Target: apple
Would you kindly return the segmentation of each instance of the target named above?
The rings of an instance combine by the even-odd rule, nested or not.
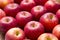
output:
[[[44,34],[44,26],[40,23],[36,21],[31,21],[29,22],[25,25],[24,30],[26,37],[27,37],[32,40],[36,40],[40,34],[41,35],[43,32]]]
[[[20,4],[22,0],[14,0],[14,2]]]
[[[49,0],[37,0],[39,1],[35,0],[33,1],[35,1],[37,5],[43,5]]]
[[[31,8],[35,6],[36,5],[34,1],[32,0],[23,0],[20,4],[21,9],[27,11],[31,11]]]
[[[32,16],[33,15],[35,20],[39,20],[40,17],[47,11],[43,6],[39,5],[34,7],[31,9]]]
[[[17,20],[20,27],[23,28],[25,28],[23,27],[27,24],[26,23],[32,20],[32,14],[26,11],[20,11],[22,12],[18,12],[16,16],[16,20]]]
[[[52,1],[50,0],[46,2],[44,6],[49,12],[54,12],[55,13],[59,8],[59,6]]]
[[[60,24],[59,24],[55,26],[52,32],[54,35],[60,39]]]
[[[54,27],[58,24],[58,19],[55,14],[51,13],[45,13],[45,14],[41,16],[40,21],[39,19],[40,23],[42,23],[44,25],[46,33],[47,32],[51,32]]]
[[[12,4],[8,4],[4,9],[4,10],[8,16],[10,16],[15,17],[16,15],[20,10],[20,8],[18,4],[16,3],[10,3]]]
[[[24,40],[25,36],[24,31],[22,29],[18,28],[12,28],[8,30],[5,36],[5,40]]]
[[[6,16],[6,14],[1,8],[0,11],[0,19]]]
[[[50,33],[44,33],[40,35],[37,40],[58,40],[58,38],[54,35]]]
[[[56,15],[60,21],[60,8],[58,11],[57,9]]]
[[[4,33],[8,31],[6,30],[9,30],[11,28],[16,27],[17,23],[16,19],[12,18],[14,17],[5,16],[7,17],[3,17],[0,21],[0,31],[4,32]]]
[[[12,3],[14,3],[14,0],[0,0],[0,8],[4,8],[7,4]]]

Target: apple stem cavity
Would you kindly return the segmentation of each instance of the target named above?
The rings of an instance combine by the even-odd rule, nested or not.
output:
[[[5,21],[8,22],[11,20],[7,18]]]
[[[20,35],[19,34],[19,31],[16,31],[16,36]]]
[[[28,1],[30,0],[26,0],[26,3],[30,2]]]
[[[40,7],[37,7],[37,10],[40,10]]]
[[[26,16],[27,15],[26,12],[22,12],[24,13],[22,15]]]
[[[30,24],[33,26],[31,27],[35,27],[36,24],[34,23]]]
[[[53,15],[49,15],[51,16],[48,18],[52,19],[53,17]]]
[[[47,37],[47,40],[51,40],[51,38]]]

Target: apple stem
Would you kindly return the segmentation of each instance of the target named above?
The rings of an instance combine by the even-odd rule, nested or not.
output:
[[[31,27],[35,27],[35,23],[30,24],[33,26]]]
[[[18,36],[19,35],[19,31],[16,31],[16,35]]]
[[[52,19],[53,17],[53,15],[49,15],[51,16],[48,18]]]

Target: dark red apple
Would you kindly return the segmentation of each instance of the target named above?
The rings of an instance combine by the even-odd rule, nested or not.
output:
[[[4,32],[8,32],[6,31],[9,30],[11,28],[16,27],[17,23],[16,19],[15,19],[12,17],[3,17],[0,21],[0,31]]]
[[[32,8],[36,5],[34,1],[35,0],[23,0],[20,4],[21,9],[27,11],[31,11],[31,7]]]
[[[32,15],[33,15],[35,20],[39,20],[40,17],[47,11],[43,6],[39,5],[34,7],[33,7],[31,11]]]
[[[54,35],[50,33],[43,33],[43,34],[39,36],[37,40],[58,40],[58,38]]]
[[[35,1],[37,5],[43,5],[49,0],[33,0]]]
[[[25,36],[25,35],[22,29],[18,28],[12,28],[8,30],[5,36],[5,40],[24,40]]]
[[[0,19],[6,16],[6,14],[1,8],[0,11]]]
[[[59,38],[59,40],[60,40],[60,24],[59,24],[55,26],[52,32],[55,36]]]
[[[41,16],[40,20],[40,24],[41,23],[44,25],[46,32],[51,32],[54,27],[58,24],[58,19],[55,14],[51,13],[45,13],[45,14]]]
[[[15,17],[16,15],[20,10],[20,9],[19,5],[15,3],[10,3],[12,4],[8,4],[4,9],[4,11],[5,11],[7,15]]]
[[[60,21],[60,8],[58,11],[57,9],[56,15]]]
[[[26,11],[22,11],[18,13],[17,12],[16,19],[17,20],[20,27],[23,28],[26,24],[28,22],[32,20],[32,16],[31,13],[30,13]]]
[[[24,30],[25,34],[28,38],[32,40],[36,40],[39,36],[40,35],[43,33],[44,33],[44,26],[40,23],[36,21],[31,21],[29,22],[25,25],[25,26]]]
[[[59,8],[59,6],[52,1],[50,0],[46,2],[44,6],[49,12],[54,12],[55,13]]]
[[[0,8],[3,8],[10,3],[14,3],[14,0],[0,0]]]
[[[14,0],[14,2],[20,4],[22,0]]]

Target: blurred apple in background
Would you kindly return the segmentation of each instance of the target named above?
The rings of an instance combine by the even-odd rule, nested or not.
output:
[[[24,0],[13,0],[15,1],[14,2],[19,4],[22,3],[20,2]]]
[[[0,19],[6,16],[6,14],[1,8],[0,11]]]
[[[0,0],[0,8],[4,8],[7,4],[12,3],[14,3],[14,0]]]

